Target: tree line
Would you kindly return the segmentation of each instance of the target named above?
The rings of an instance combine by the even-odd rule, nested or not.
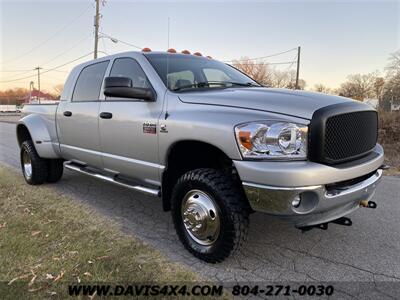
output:
[[[377,71],[366,74],[352,74],[346,77],[346,81],[341,84],[336,90],[322,84],[316,84],[311,90],[324,93],[338,95],[361,101],[368,98],[378,99],[380,107],[384,109],[389,109],[391,100],[396,104],[400,104],[400,49],[389,56],[387,67],[386,65],[383,76]],[[284,88],[295,89],[296,74],[296,70],[279,70],[270,66],[267,62],[251,60],[245,57],[239,60],[233,61],[233,66],[238,69],[247,74],[258,82],[269,87]],[[299,89],[306,89],[306,81],[303,79],[299,79]]]

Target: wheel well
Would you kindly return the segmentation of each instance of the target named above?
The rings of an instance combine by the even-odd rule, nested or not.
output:
[[[31,136],[29,132],[29,131],[25,125],[20,124],[20,125],[17,126],[17,134],[18,144],[21,145],[24,141],[31,140],[32,140]]]
[[[221,170],[230,174],[237,174],[232,161],[223,151],[212,145],[207,143],[195,141],[182,141],[176,143],[170,147],[167,156],[166,168],[163,173],[162,180],[162,198],[164,211],[170,211],[170,200],[173,188],[179,178],[188,171],[200,168],[211,168]]]

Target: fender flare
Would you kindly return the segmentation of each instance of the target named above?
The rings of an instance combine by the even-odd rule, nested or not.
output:
[[[19,147],[26,140],[26,136],[22,132],[28,132],[36,150],[39,156],[42,158],[56,159],[60,157],[55,150],[48,130],[44,120],[38,115],[33,114],[24,117],[17,122],[16,131]]]

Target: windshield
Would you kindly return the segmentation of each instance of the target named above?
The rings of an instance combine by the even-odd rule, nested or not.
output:
[[[165,54],[150,53],[144,54],[169,90],[176,91],[185,91],[194,89],[225,88],[234,86],[237,87],[244,86],[242,87],[260,86],[257,82],[234,68],[221,62],[208,58],[182,54]]]

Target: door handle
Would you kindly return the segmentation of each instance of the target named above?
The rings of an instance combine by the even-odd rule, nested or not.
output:
[[[100,118],[105,119],[111,119],[113,115],[111,114],[113,113],[107,112],[101,112],[100,114]]]
[[[63,114],[64,116],[68,117],[72,116],[72,112],[70,111],[64,111]]]

